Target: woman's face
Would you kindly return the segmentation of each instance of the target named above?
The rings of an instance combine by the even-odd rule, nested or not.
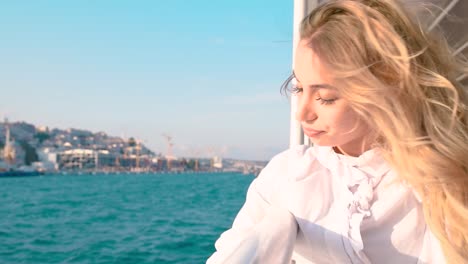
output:
[[[307,45],[307,41],[301,40],[296,51],[294,70],[294,74],[297,82],[297,88],[294,89],[298,97],[298,107],[296,115],[296,119],[301,122],[304,133],[315,144],[325,146],[335,146],[345,153],[350,155],[357,156],[369,148],[363,141],[369,133],[369,128],[358,116],[351,108],[348,101],[340,97],[339,93],[333,85],[331,77],[321,63],[319,59]]]

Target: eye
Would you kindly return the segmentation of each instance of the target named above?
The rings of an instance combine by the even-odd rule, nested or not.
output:
[[[320,97],[319,96],[316,100],[321,102],[319,103],[326,105],[330,105],[334,103],[335,103],[336,99],[337,100],[336,98],[330,99],[324,99]]]
[[[291,81],[290,83],[292,88],[291,88],[290,92],[293,94],[298,94],[303,92],[303,89],[299,83],[295,76],[292,76]]]
[[[293,88],[292,86],[291,93],[296,94],[302,93],[303,92],[303,88],[296,86],[294,86]]]

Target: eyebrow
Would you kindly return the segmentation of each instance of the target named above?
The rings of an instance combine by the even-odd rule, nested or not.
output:
[[[327,89],[337,89],[333,86],[325,83],[321,84],[314,84],[308,85],[309,88],[314,89],[318,89],[322,88]],[[297,81],[298,82],[300,82],[296,76],[294,71],[293,70],[292,75]]]

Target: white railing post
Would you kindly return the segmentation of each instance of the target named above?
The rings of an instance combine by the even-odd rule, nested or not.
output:
[[[294,66],[294,55],[298,44],[300,39],[299,32],[300,23],[306,15],[318,5],[318,0],[294,0],[294,6],[293,29],[293,55],[292,62]],[[297,145],[305,144],[309,144],[308,138],[304,138],[300,122],[297,121],[295,117],[297,109],[297,96],[291,94],[290,123],[290,147]]]

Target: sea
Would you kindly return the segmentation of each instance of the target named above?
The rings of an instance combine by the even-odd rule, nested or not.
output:
[[[255,176],[233,173],[188,173],[184,174],[144,174],[48,175],[29,177],[0,178],[0,263],[173,263],[205,263],[207,258],[215,251],[214,244],[221,233],[230,227],[235,216],[245,201],[246,190]]]

